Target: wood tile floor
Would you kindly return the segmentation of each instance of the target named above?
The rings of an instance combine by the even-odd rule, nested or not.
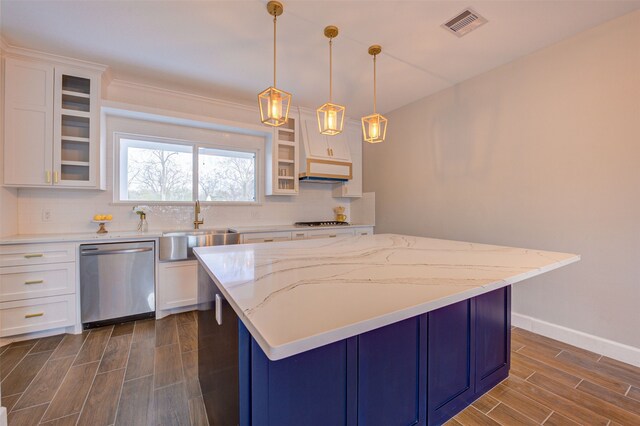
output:
[[[81,335],[66,335],[15,343],[0,348],[0,374],[2,390],[2,404],[9,409],[9,426],[45,424],[51,426],[80,425],[207,425],[206,417],[197,377],[197,332],[194,312],[170,316],[158,321],[148,320],[92,330]],[[510,377],[446,424],[451,426],[494,425],[640,425],[640,368],[635,367],[519,329],[514,329],[512,335],[512,366]]]
[[[447,423],[448,426],[495,425],[541,425],[640,425],[640,368],[636,367],[520,329],[514,328],[512,332],[512,363],[509,377]]]
[[[94,329],[79,335],[62,335],[15,343],[0,348],[0,375],[2,391],[2,403],[9,411],[9,426],[36,425],[41,424],[51,426],[82,425],[102,426],[113,425],[206,425],[207,421],[197,376],[197,333],[195,311],[164,318],[160,320],[147,320]]]

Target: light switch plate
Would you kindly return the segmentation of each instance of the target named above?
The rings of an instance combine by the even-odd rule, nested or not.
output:
[[[42,222],[50,222],[51,220],[51,215],[52,217],[51,210],[46,208],[42,210]]]

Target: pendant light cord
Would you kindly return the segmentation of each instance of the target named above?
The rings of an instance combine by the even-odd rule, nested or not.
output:
[[[330,68],[330,91],[329,102],[332,103],[332,39],[331,37],[329,42],[330,52],[330,64],[329,62]]]
[[[373,83],[374,87],[374,115],[376,112],[377,95],[376,92],[376,55],[373,55],[374,75]]]
[[[274,26],[274,33],[273,31],[274,37],[274,48],[273,52],[274,52],[273,58],[274,66],[274,82],[273,87],[276,88],[276,39],[276,27],[277,17],[274,12],[274,20],[273,18]]]

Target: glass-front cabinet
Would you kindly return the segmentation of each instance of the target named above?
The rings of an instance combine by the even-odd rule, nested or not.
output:
[[[34,58],[8,57],[5,61],[5,133],[4,184],[9,186],[26,187],[63,187],[104,189],[104,171],[101,166],[101,145],[99,127],[100,114],[99,105],[102,70],[49,63]]]

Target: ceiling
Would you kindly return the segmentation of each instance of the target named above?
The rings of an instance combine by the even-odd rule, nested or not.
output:
[[[343,1],[283,0],[285,12],[278,20],[278,87],[294,94],[293,104],[314,108],[328,100],[328,45],[322,29],[331,24],[340,27],[340,34],[334,42],[334,102],[347,104],[347,116],[356,117],[372,112],[372,61],[366,50],[370,44],[381,44],[384,50],[378,59],[378,111],[385,113],[619,16],[640,8],[640,0],[608,0],[590,1],[572,0],[428,1]],[[111,67],[114,77],[222,99],[255,101],[256,94],[272,84],[272,23],[263,0],[205,1],[175,0],[0,0],[1,34],[9,44],[106,64]],[[439,26],[469,6],[489,20],[487,24],[460,39]]]

